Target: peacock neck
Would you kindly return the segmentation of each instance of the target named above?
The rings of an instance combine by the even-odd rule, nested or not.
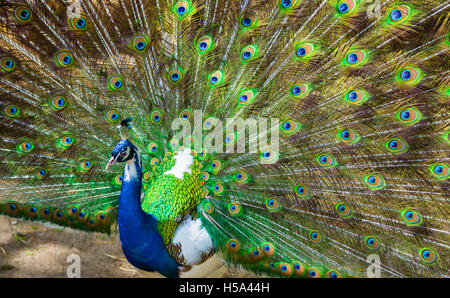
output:
[[[139,269],[150,271],[158,271],[168,277],[177,277],[179,264],[170,256],[158,231],[156,218],[152,215],[145,213],[141,207],[142,169],[139,153],[135,153],[134,157],[126,163],[120,197],[118,218],[120,238],[122,249],[129,262]]]
[[[134,157],[126,163],[123,175],[123,180],[119,204],[119,223],[120,235],[127,236],[128,228],[130,226],[138,226],[140,225],[145,214],[141,209],[140,202],[142,183],[142,167],[141,167],[139,155],[136,152]]]

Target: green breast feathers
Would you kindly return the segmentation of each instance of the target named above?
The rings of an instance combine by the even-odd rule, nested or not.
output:
[[[159,231],[167,245],[173,237],[178,224],[183,218],[194,210],[200,202],[204,195],[202,188],[204,182],[200,177],[200,171],[202,164],[192,156],[190,148],[174,152],[174,155],[167,155],[161,164],[151,166],[152,170],[144,173],[144,186],[145,196],[142,205],[142,209],[147,213],[154,215],[159,222],[158,227]]]

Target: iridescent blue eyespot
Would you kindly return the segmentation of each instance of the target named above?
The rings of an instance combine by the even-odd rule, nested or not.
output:
[[[352,91],[348,93],[348,98],[352,101],[356,100],[357,98],[357,93],[354,91]]]
[[[85,26],[86,22],[84,19],[79,19],[76,24],[77,27],[79,28],[83,28]]]
[[[14,64],[13,60],[9,59],[5,62],[5,66],[8,68],[12,68],[12,67]]]
[[[443,171],[443,167],[440,165],[438,165],[434,167],[434,172],[437,174],[441,174]]]
[[[186,12],[186,8],[182,6],[181,6],[177,8],[177,13],[180,15],[184,15]]]
[[[242,24],[246,27],[250,26],[252,22],[250,18],[245,18],[242,20]]]
[[[389,147],[392,149],[396,149],[398,146],[398,142],[395,140],[393,140],[389,142]]]
[[[297,49],[297,56],[302,57],[306,54],[306,52],[305,48],[301,47]]]
[[[352,53],[348,55],[347,58],[347,62],[351,64],[353,64],[357,62],[358,61],[358,57],[357,54],[353,53]]]
[[[292,5],[292,1],[290,0],[283,0],[281,3],[282,7],[284,8],[288,8]]]
[[[342,13],[346,13],[349,9],[348,5],[345,3],[341,3],[338,7],[339,12]]]
[[[403,111],[400,115],[403,120],[408,120],[410,116],[410,112],[408,110],[404,110],[406,111]]]
[[[291,124],[289,122],[285,122],[283,126],[284,129],[289,130],[291,128]]]
[[[342,131],[341,136],[344,140],[347,140],[348,139],[350,134],[349,130],[346,129]]]
[[[404,80],[408,81],[410,79],[411,75],[411,74],[410,70],[406,69],[407,70],[403,70],[401,73],[401,78]]]
[[[300,87],[296,86],[292,89],[292,93],[295,95],[299,95],[301,92],[301,91]]]
[[[402,17],[402,13],[399,9],[395,9],[391,12],[390,16],[392,20],[396,21],[401,19]]]

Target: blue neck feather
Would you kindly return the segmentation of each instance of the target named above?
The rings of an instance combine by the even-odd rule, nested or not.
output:
[[[122,185],[120,197],[118,218],[120,238],[122,249],[126,257],[130,263],[141,270],[150,271],[157,271],[168,277],[178,277],[179,265],[169,254],[158,231],[156,218],[152,215],[146,213],[142,210],[140,201],[142,184],[142,170],[139,157],[136,152],[134,158],[127,162],[123,177],[124,177]]]

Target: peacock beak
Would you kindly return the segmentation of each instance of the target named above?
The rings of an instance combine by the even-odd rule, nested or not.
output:
[[[111,158],[108,162],[106,166],[106,170],[107,170],[113,165],[117,163],[117,162],[114,157],[111,157]]]

